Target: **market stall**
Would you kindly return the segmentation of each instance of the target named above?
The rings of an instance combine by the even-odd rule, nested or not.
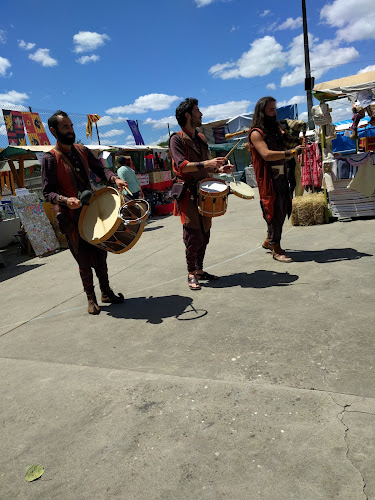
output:
[[[320,124],[324,182],[326,198],[333,216],[340,218],[353,218],[363,216],[375,216],[375,200],[374,196],[375,186],[375,160],[372,141],[367,135],[362,138],[358,135],[355,136],[356,146],[354,154],[334,156],[331,144],[327,139],[328,128],[332,128],[329,107],[327,103],[333,100],[347,98],[356,109],[364,110],[362,117],[367,113],[371,126],[375,121],[375,70],[326,82],[319,83],[314,86],[313,93],[314,97],[319,100],[320,104],[313,107],[315,124]]]

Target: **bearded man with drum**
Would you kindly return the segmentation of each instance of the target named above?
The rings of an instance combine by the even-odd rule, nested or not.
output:
[[[174,215],[180,215],[183,226],[183,240],[185,245],[188,276],[188,285],[191,290],[201,290],[199,280],[211,280],[219,278],[202,270],[206,248],[210,238],[211,218],[198,214],[198,182],[209,177],[213,173],[227,173],[233,170],[233,165],[226,165],[228,160],[222,156],[209,160],[209,151],[206,138],[196,130],[202,123],[202,114],[198,107],[198,100],[193,98],[187,98],[178,105],[176,112],[176,119],[181,128],[180,132],[172,135],[170,141],[170,153],[172,157],[173,169],[180,183],[185,183],[179,199],[175,203]]]
[[[107,252],[83,240],[79,235],[78,226],[81,202],[78,198],[85,191],[90,191],[90,171],[104,181],[114,184],[119,188],[127,188],[127,183],[122,180],[109,169],[103,167],[102,163],[96,158],[89,149],[80,144],[75,144],[75,134],[72,122],[66,113],[60,110],[48,119],[49,130],[57,140],[55,147],[42,157],[42,180],[43,194],[48,202],[59,205],[59,212],[57,218],[61,232],[66,236],[70,250],[78,264],[83,287],[88,299],[88,313],[96,315],[100,313],[94,289],[92,268],[94,269],[99,281],[102,294],[101,299],[103,303],[121,303],[124,299],[123,294],[115,295],[109,284],[107,262]]]
[[[275,260],[287,263],[293,261],[280,246],[283,225],[287,215],[290,216],[292,208],[292,203],[286,171],[285,159],[289,159],[301,153],[303,149],[300,145],[291,150],[284,150],[282,138],[282,129],[277,121],[276,112],[276,100],[271,96],[260,98],[256,105],[248,137],[253,165],[259,190],[260,203],[264,217],[267,223],[267,237],[262,246],[272,251],[272,255]]]

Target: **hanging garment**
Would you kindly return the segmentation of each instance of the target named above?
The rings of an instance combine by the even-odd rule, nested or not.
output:
[[[320,187],[321,185],[322,162],[319,148],[317,143],[313,143],[307,145],[305,150],[303,154],[303,165],[301,165],[301,181],[303,187],[309,186]]]
[[[368,161],[364,164],[359,167],[356,175],[346,188],[353,189],[370,198],[374,192],[375,188],[375,166],[374,166],[371,158],[369,157]]]

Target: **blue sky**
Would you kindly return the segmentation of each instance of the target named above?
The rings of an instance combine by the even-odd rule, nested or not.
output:
[[[9,109],[13,106],[54,111],[60,109],[81,114],[94,113],[102,117],[98,124],[102,144],[134,144],[126,119],[137,120],[146,144],[154,144],[167,137],[169,122],[171,130],[177,130],[174,114],[176,106],[184,97],[191,96],[198,98],[204,122],[230,117],[253,110],[257,100],[264,95],[274,95],[279,105],[297,103],[300,117],[307,120],[301,9],[301,1],[251,0],[141,0],[130,2],[66,1],[55,4],[42,0],[31,3],[21,0],[15,6],[10,1],[3,6],[0,22],[0,107]],[[318,82],[355,74],[361,71],[375,69],[375,17],[374,0],[306,0],[312,74]],[[349,102],[340,101],[333,104],[333,118],[337,120],[351,118]],[[4,124],[0,115],[0,134],[5,135]]]

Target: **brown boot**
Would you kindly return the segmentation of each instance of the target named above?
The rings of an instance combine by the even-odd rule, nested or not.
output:
[[[94,315],[98,315],[100,312],[100,307],[98,306],[96,297],[95,293],[91,294],[87,294],[88,302],[88,313]]]
[[[267,250],[271,250],[272,252],[272,247],[270,243],[268,236],[263,243],[262,246],[262,247]]]
[[[123,302],[124,301],[124,297],[120,292],[117,296],[112,289],[109,288],[102,291],[101,301],[104,303],[109,303],[118,304]]]

